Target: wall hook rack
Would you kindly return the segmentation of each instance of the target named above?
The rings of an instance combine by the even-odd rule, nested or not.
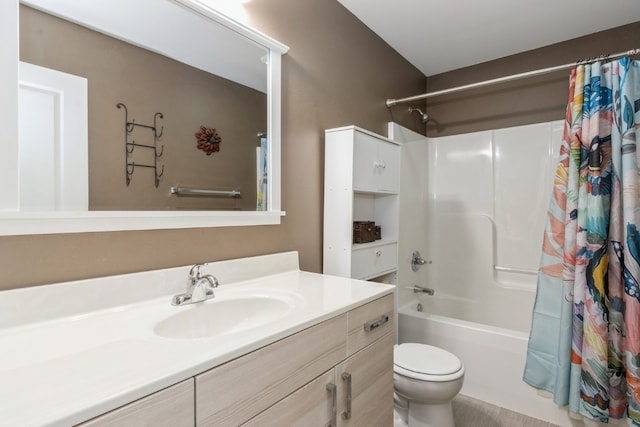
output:
[[[125,143],[125,175],[126,185],[129,186],[134,172],[137,167],[149,168],[154,170],[154,182],[156,189],[159,185],[159,182],[164,172],[164,165],[159,169],[158,160],[162,157],[164,150],[164,144],[158,150],[158,142],[164,131],[164,126],[159,126],[158,120],[165,118],[161,112],[155,112],[153,120],[153,126],[139,123],[136,123],[134,119],[129,120],[128,109],[124,103],[118,103],[116,108],[125,110],[125,133],[124,137]],[[153,164],[141,163],[137,163],[131,158],[136,147],[153,150]],[[144,144],[138,143],[131,137],[136,128],[141,128],[153,131],[153,144]]]

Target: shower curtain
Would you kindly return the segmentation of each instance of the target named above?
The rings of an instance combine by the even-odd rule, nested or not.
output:
[[[552,392],[555,403],[569,406],[570,411],[601,422],[627,416],[630,425],[640,426],[640,240],[640,151],[637,147],[640,137],[640,62],[623,57],[618,61],[580,65],[571,73],[565,130],[546,225],[524,377],[524,381],[537,388]]]

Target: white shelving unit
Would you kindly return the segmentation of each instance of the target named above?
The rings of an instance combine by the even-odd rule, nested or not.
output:
[[[400,165],[400,146],[395,142],[387,138],[354,126],[325,130],[325,170],[324,217],[323,273],[368,280],[388,276],[395,276],[397,268]],[[353,244],[353,221],[373,221],[381,227],[381,240],[362,244]]]

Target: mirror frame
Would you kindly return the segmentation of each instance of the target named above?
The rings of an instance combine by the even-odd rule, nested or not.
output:
[[[270,146],[269,158],[270,178],[268,193],[268,211],[85,211],[19,212],[18,151],[18,74],[19,52],[19,0],[0,1],[0,91],[3,95],[0,99],[0,148],[3,154],[0,158],[0,236],[64,233],[214,227],[280,224],[285,212],[281,211],[281,56],[290,49],[285,45],[216,11],[199,0],[170,0],[212,20],[267,48],[269,52],[268,64],[267,123]]]

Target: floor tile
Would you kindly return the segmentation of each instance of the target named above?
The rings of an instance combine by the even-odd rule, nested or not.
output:
[[[524,415],[463,395],[458,395],[453,402],[454,419],[456,427],[556,427],[554,424]]]

